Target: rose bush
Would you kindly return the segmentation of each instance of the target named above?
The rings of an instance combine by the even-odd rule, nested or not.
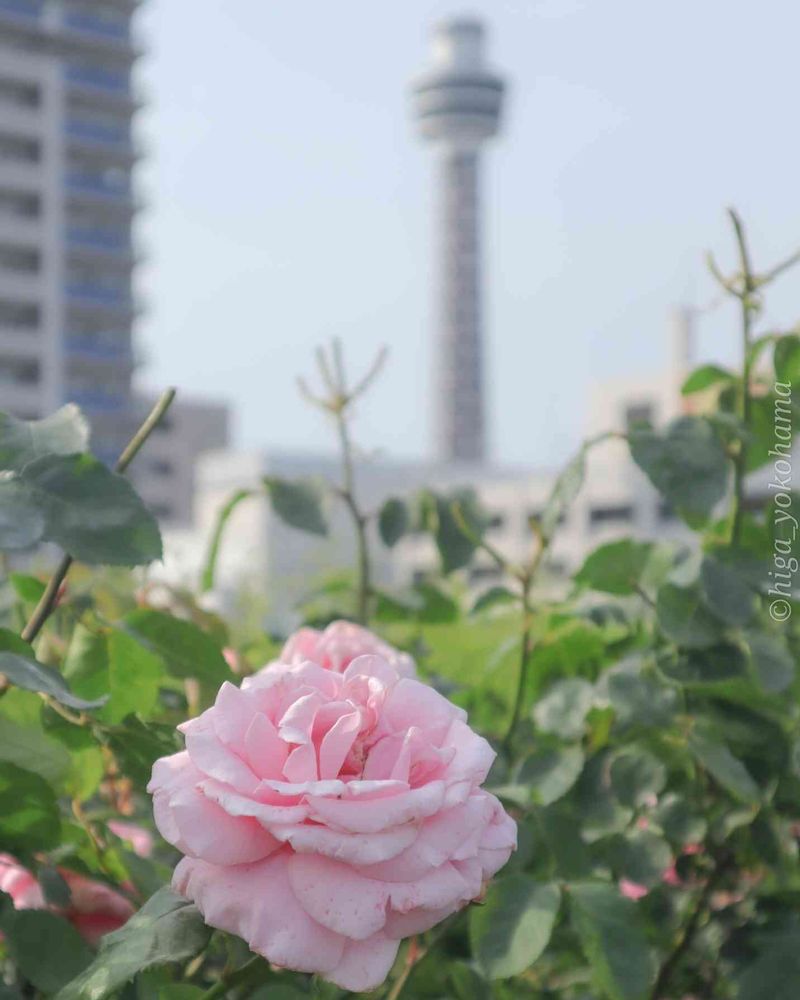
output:
[[[187,750],[155,762],[151,784],[156,822],[163,837],[186,855],[175,871],[173,888],[196,903],[209,925],[237,934],[274,965],[319,974],[347,990],[367,990],[380,985],[391,968],[401,939],[426,930],[480,895],[487,879],[506,863],[516,843],[516,826],[495,797],[480,788],[496,755],[487,742],[468,727],[465,713],[433,689],[399,673],[386,659],[375,655],[357,656],[339,673],[348,654],[315,640],[326,652],[329,669],[311,661],[272,665],[237,688],[225,683],[210,710],[180,726]],[[362,630],[353,630],[347,639],[364,639],[367,647],[383,645]],[[292,639],[286,646],[293,660],[309,634]],[[347,631],[338,622],[333,634]]]
[[[134,913],[134,907],[128,899],[105,884],[64,868],[57,870],[69,892],[69,902],[63,906],[54,906],[47,903],[42,888],[35,875],[10,855],[0,855],[0,890],[10,896],[16,910],[41,909],[50,909],[65,917],[89,943],[96,946],[102,936],[123,926]]]

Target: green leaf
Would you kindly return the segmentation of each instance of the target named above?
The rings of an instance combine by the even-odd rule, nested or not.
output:
[[[68,404],[43,420],[30,421],[20,420],[0,412],[0,469],[19,469],[29,462],[44,455],[68,455],[87,451],[89,442],[89,426],[84,416],[74,404]]]
[[[254,491],[246,489],[240,489],[235,492],[222,507],[217,515],[216,522],[211,534],[209,545],[202,572],[200,589],[202,593],[211,590],[214,585],[215,572],[225,528],[236,507],[246,499],[254,495]]]
[[[656,798],[666,785],[667,777],[666,768],[659,759],[641,747],[631,746],[613,759],[610,771],[611,785],[618,800],[624,805],[635,809],[649,805],[654,805]]]
[[[555,683],[548,692],[534,707],[533,717],[539,730],[561,736],[564,739],[577,739],[582,735],[586,716],[591,708],[594,700],[594,686],[581,678],[569,678]]]
[[[575,582],[598,591],[619,595],[626,595],[636,592],[642,574],[654,548],[653,544],[636,542],[630,539],[624,539],[601,546],[588,556],[582,567],[575,576]]]
[[[571,919],[591,968],[593,981],[598,991],[610,1000],[644,1000],[648,997],[655,971],[653,960],[644,935],[643,924],[635,903],[619,895],[616,887],[604,884],[579,883],[571,885],[569,893]]]
[[[7,630],[0,628],[0,673],[4,674],[12,684],[25,690],[47,694],[65,706],[82,710],[100,707],[107,699],[87,700],[77,697],[71,692],[64,679],[56,670],[37,661],[31,647],[24,643],[28,652],[24,653],[16,651],[22,641]],[[17,642],[9,648],[8,635],[10,634]]]
[[[92,959],[92,952],[76,929],[65,919],[44,910],[20,910],[14,915],[9,934],[9,943],[12,956],[23,976],[39,990],[49,995],[58,990],[86,968]]]
[[[761,803],[761,795],[758,786],[743,763],[734,756],[726,745],[709,736],[694,731],[689,739],[689,747],[698,762],[716,781],[736,799],[746,804],[756,806]]]
[[[166,724],[145,723],[132,714],[119,726],[114,727],[107,735],[109,744],[123,771],[134,783],[144,788],[149,782],[154,761],[163,756],[168,756],[179,751],[181,747],[174,727]]]
[[[701,566],[701,580],[706,603],[715,615],[727,624],[743,626],[752,618],[756,608],[756,595],[746,578],[734,566],[712,555],[706,555]]]
[[[490,985],[474,967],[462,961],[449,961],[448,966],[449,977],[456,1000],[494,1000]]]
[[[477,615],[485,611],[500,605],[505,605],[517,602],[519,597],[503,586],[493,586],[482,592],[475,601],[469,612],[471,616]]]
[[[327,534],[328,528],[322,509],[321,494],[316,485],[309,482],[287,480],[272,476],[264,477],[264,484],[269,494],[273,510],[284,523],[301,531],[322,536]]]
[[[490,887],[483,906],[471,909],[469,930],[472,951],[481,968],[490,979],[500,979],[518,975],[537,960],[549,942],[560,905],[560,892],[557,885],[540,883],[526,875],[517,875],[512,878],[498,879]]]
[[[44,594],[46,584],[36,577],[22,573],[10,573],[9,579],[18,597],[22,600],[32,604],[36,604]]]
[[[89,967],[59,992],[55,1000],[103,1000],[143,970],[170,962],[178,962],[191,958],[205,947],[212,932],[205,925],[197,908],[167,888],[162,888],[120,929],[102,938],[98,955]]]
[[[513,784],[528,789],[529,800],[541,805],[547,806],[561,798],[572,788],[580,775],[584,764],[584,754],[578,746],[569,746],[562,749],[547,749],[536,751],[522,761],[515,774]]]
[[[657,594],[656,611],[659,625],[666,636],[680,646],[692,649],[706,648],[718,642],[721,637],[721,625],[702,602],[698,588],[694,587],[683,588],[671,583],[662,585]]]
[[[46,526],[45,514],[39,509],[32,497],[30,490],[13,475],[0,471],[0,550],[15,550],[28,548],[40,541],[44,534]]]
[[[738,980],[737,1000],[796,1000],[800,981],[800,931],[794,927],[776,933],[759,935],[754,957],[744,966]]]
[[[69,906],[71,899],[71,891],[66,881],[56,868],[51,866],[46,866],[39,869],[38,880],[46,902],[50,905],[65,908]]]
[[[644,671],[641,664],[636,661],[627,661],[616,665],[604,673],[597,684],[596,693],[598,699],[605,699],[614,710],[620,728],[644,727],[649,728],[659,728],[668,725],[678,706],[678,695],[676,690],[662,681],[658,676]]]
[[[90,454],[63,456],[47,455],[28,463],[18,472],[19,481],[30,490],[32,503],[43,512],[46,522],[45,539],[54,542],[77,559],[88,564],[142,565],[162,557],[160,534],[157,523],[129,482],[122,476],[113,472]]]
[[[699,843],[704,840],[707,830],[707,824],[705,818],[698,812],[693,810],[685,799],[673,793],[668,793],[659,802],[653,814],[654,821],[660,828],[666,838],[679,849],[690,843]]]
[[[774,366],[777,381],[786,384],[795,384],[800,383],[800,337],[796,334],[789,334],[780,338],[775,345],[774,356]]]
[[[606,855],[617,877],[623,877],[638,884],[652,888],[662,881],[663,875],[672,862],[672,851],[667,842],[656,834],[650,831],[634,830],[624,835],[618,834],[609,839],[606,845]]]
[[[690,395],[704,390],[716,384],[736,381],[736,374],[712,364],[707,364],[698,368],[688,376],[681,389],[682,395]]]
[[[795,661],[785,642],[778,638],[761,632],[747,632],[744,637],[752,668],[763,690],[770,693],[779,693],[790,687],[795,678]]]
[[[588,449],[596,442],[586,442],[558,476],[539,518],[539,528],[543,538],[547,540],[551,539],[557,527],[577,496],[583,483],[586,469],[586,457]]]
[[[410,525],[410,516],[406,504],[398,498],[388,498],[380,509],[378,520],[378,527],[380,536],[383,542],[387,547],[391,548],[408,532]]]
[[[28,852],[53,848],[58,842],[61,826],[55,792],[45,779],[39,775],[10,763],[0,763],[0,842],[6,850]]]
[[[443,573],[447,575],[468,565],[476,549],[474,538],[482,536],[488,520],[480,508],[474,490],[461,490],[443,496],[433,495],[434,523],[434,538],[439,554]],[[470,529],[469,535],[465,533],[454,512],[457,507],[460,517]]]
[[[217,642],[191,622],[177,618],[165,612],[142,608],[129,613],[124,620],[124,626],[130,633],[152,652],[163,659],[169,673],[178,678],[196,678],[219,686],[226,680],[231,680],[231,673]]]
[[[635,429],[629,436],[631,455],[672,508],[693,526],[703,523],[708,519],[717,503],[724,497],[727,488],[730,464],[722,443],[713,425],[703,417],[683,417],[671,422],[663,436],[648,428]]]
[[[150,714],[157,702],[159,689],[164,674],[163,661],[151,653],[133,638],[121,631],[113,631],[108,639],[110,700],[100,714],[103,721],[113,724],[119,723],[131,713],[136,713],[144,717]]]
[[[0,716],[0,761],[26,768],[40,775],[50,784],[59,785],[65,777],[70,767],[70,756],[62,745],[45,734],[41,728],[20,725],[8,718]]]

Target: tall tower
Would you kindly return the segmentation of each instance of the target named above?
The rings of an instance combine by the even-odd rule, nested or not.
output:
[[[486,67],[484,60],[484,28],[479,21],[459,18],[442,22],[434,28],[431,67],[413,82],[414,115],[422,138],[433,143],[437,161],[438,262],[435,400],[435,430],[437,457],[449,461],[481,462],[486,456],[480,238],[480,151],[483,144],[497,133],[504,90],[503,81]]]

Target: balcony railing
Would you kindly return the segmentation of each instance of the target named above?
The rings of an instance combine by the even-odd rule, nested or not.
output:
[[[122,411],[128,406],[130,401],[128,396],[122,392],[112,393],[97,389],[68,390],[66,394],[69,400],[86,410],[101,413],[113,413]]]
[[[7,14],[29,21],[37,21],[42,13],[43,5],[43,0],[0,0],[0,13]]]
[[[116,126],[102,124],[85,120],[71,118],[66,121],[65,130],[68,137],[112,146],[116,148],[127,149],[131,147],[130,129],[123,125]]]
[[[67,11],[64,18],[64,24],[66,28],[83,34],[120,41],[128,41],[130,37],[130,24],[127,19],[109,20],[88,14]]]
[[[129,179],[111,178],[106,175],[71,172],[66,175],[66,185],[69,190],[74,192],[95,194],[121,201],[130,200],[131,187]]]
[[[65,77],[68,83],[100,89],[120,95],[127,95],[130,91],[130,76],[127,72],[101,68],[68,64],[65,68]]]
[[[71,357],[77,357],[100,361],[117,362],[132,360],[131,342],[121,341],[117,343],[99,342],[94,338],[85,336],[68,334],[65,339],[65,346],[66,354]]]
[[[132,307],[132,300],[129,290],[110,289],[103,286],[88,282],[75,282],[67,284],[65,290],[68,300],[86,301],[106,306],[116,307],[128,310]]]
[[[123,230],[117,230],[92,227],[69,227],[66,232],[66,242],[68,246],[124,253],[130,253],[132,249],[132,242],[130,232]]]

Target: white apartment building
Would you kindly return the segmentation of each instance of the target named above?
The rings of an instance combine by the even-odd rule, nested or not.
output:
[[[131,175],[138,155],[132,137],[132,120],[137,108],[130,75],[138,54],[131,36],[131,19],[137,3],[127,0],[0,0],[0,396],[3,408],[23,417],[39,418],[69,400],[79,404],[92,422],[94,450],[101,459],[111,462],[123,446],[138,415],[131,396],[134,250],[131,229],[136,207]]]
[[[154,400],[134,391],[134,327],[137,311],[132,282],[137,255],[132,227],[138,206],[133,170],[140,156],[133,134],[133,122],[140,105],[131,76],[140,51],[131,27],[139,0],[0,0],[0,408],[27,419],[38,419],[67,402],[77,402],[91,423],[93,452],[111,465]],[[228,439],[228,413],[226,407],[180,396],[166,422],[131,471],[142,494],[163,524],[178,525],[191,521],[193,464],[202,449],[224,447]]]
[[[164,573],[168,579],[196,583],[219,510],[237,489],[251,489],[256,494],[236,509],[228,524],[217,572],[216,597],[222,606],[233,607],[238,590],[261,594],[268,605],[267,625],[283,628],[292,623],[293,608],[326,574],[354,565],[354,536],[345,509],[332,498],[327,506],[331,532],[323,539],[287,527],[272,511],[260,482],[266,474],[292,479],[316,479],[338,484],[340,472],[337,458],[272,452],[237,452],[226,450],[208,453],[198,462],[193,528],[167,534]],[[550,554],[548,580],[552,587],[581,564],[586,555],[599,545],[625,535],[668,541],[690,541],[693,537],[681,520],[665,507],[651,484],[631,459],[625,441],[611,439],[589,451],[583,488],[559,527]],[[559,470],[468,464],[377,460],[360,462],[355,470],[362,508],[375,512],[388,497],[410,497],[423,486],[442,492],[471,486],[493,519],[487,538],[513,561],[525,558],[532,551],[528,517],[542,512]],[[679,393],[689,363],[691,316],[685,309],[672,316],[670,338],[675,355],[667,371],[652,376],[617,379],[598,384],[590,396],[585,431],[587,439],[607,431],[621,431],[643,419],[659,427],[688,410],[690,404]],[[408,535],[389,551],[372,530],[376,585],[401,588],[435,570],[438,556],[428,535]],[[480,552],[469,569],[468,584],[477,591],[497,582],[500,573],[489,557]],[[750,479],[749,490],[764,496],[766,471]]]

